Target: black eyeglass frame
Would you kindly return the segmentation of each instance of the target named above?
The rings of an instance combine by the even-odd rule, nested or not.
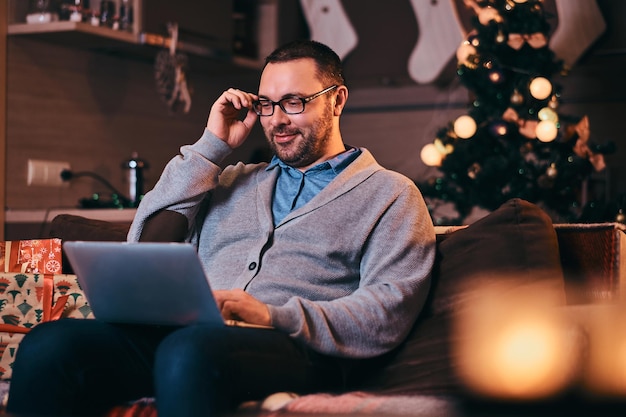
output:
[[[303,97],[292,96],[284,97],[278,101],[274,101],[267,99],[260,99],[253,102],[253,108],[256,114],[261,117],[268,117],[273,115],[274,113],[275,106],[279,106],[282,111],[286,114],[291,115],[300,114],[304,112],[306,107],[306,103],[307,103],[339,87],[339,85],[335,84],[320,91],[310,96],[302,98]],[[295,112],[291,112],[286,110],[281,102],[285,100],[292,100],[297,99],[302,102],[302,110]],[[272,110],[270,114],[261,114],[262,110],[256,108],[262,103],[271,103],[271,108]]]

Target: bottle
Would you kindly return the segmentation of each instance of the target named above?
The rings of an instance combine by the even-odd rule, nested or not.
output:
[[[144,184],[143,169],[147,167],[147,164],[144,160],[140,159],[137,152],[132,152],[130,159],[123,162],[122,167],[128,170],[129,198],[132,207],[137,207],[143,196],[144,192]]]
[[[119,7],[120,27],[121,30],[132,31],[133,17],[133,9],[131,4],[131,0],[122,0],[122,1]]]

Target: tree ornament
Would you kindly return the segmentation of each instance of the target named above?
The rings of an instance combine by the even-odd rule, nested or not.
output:
[[[558,132],[558,128],[554,122],[549,120],[541,120],[537,125],[535,131],[537,139],[543,142],[549,142],[553,141],[556,137]]]
[[[503,82],[504,80],[504,75],[501,70],[494,69],[489,72],[488,77],[491,82],[495,84],[499,84]]]
[[[544,107],[538,112],[538,116],[540,120],[547,120],[551,121],[555,123],[559,121],[558,115],[555,111],[548,107]]]
[[[529,87],[530,93],[533,97],[539,100],[543,100],[547,98],[552,92],[552,85],[548,79],[544,77],[535,77],[531,82]]]
[[[510,99],[511,103],[515,105],[519,105],[523,104],[524,100],[524,98],[522,94],[516,89],[515,89]]]
[[[466,40],[466,41],[462,42],[458,49],[457,48],[456,56],[459,64],[462,64],[467,66],[470,61],[470,57],[477,54],[477,50],[470,42]]]
[[[623,209],[619,209],[619,210],[615,218],[615,221],[619,223],[626,224],[626,214],[625,214]]]
[[[495,40],[498,44],[500,44],[504,43],[507,39],[506,35],[501,31],[503,30],[498,30]]]
[[[488,5],[487,7],[480,9],[478,13],[477,13],[479,21],[482,25],[487,26],[491,21],[500,22],[503,20],[498,11],[494,8]]]
[[[501,137],[506,135],[508,131],[507,124],[503,121],[499,120],[501,121],[496,121],[491,124],[489,128],[489,129],[493,136],[497,137],[499,136]]]
[[[474,30],[470,35],[467,36],[467,42],[469,42],[472,46],[477,47],[481,46],[480,45],[480,39]]]
[[[548,167],[546,171],[546,175],[551,178],[556,178],[558,174],[558,171],[555,163],[551,163],[549,167]]]
[[[554,110],[556,110],[559,106],[559,104],[558,99],[556,95],[553,95],[548,103],[548,107]]]
[[[468,177],[474,180],[475,180],[478,175],[481,171],[482,169],[481,165],[477,162],[475,162],[468,168],[468,172],[467,173]]]
[[[471,116],[467,115],[462,115],[455,120],[453,129],[455,133],[458,137],[463,139],[467,139],[471,137],[476,133],[477,127],[475,120]]]

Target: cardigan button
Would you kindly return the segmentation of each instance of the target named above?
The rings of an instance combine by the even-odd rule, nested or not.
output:
[[[257,263],[255,262],[251,262],[248,267],[248,269],[252,271],[252,270],[256,269],[257,265]]]

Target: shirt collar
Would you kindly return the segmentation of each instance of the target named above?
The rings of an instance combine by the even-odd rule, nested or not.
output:
[[[337,174],[342,170],[354,159],[351,158],[358,149],[347,145],[346,150],[333,158],[315,165],[307,169],[305,172],[319,170],[332,169]],[[295,169],[281,160],[275,155],[274,155],[266,169],[268,171],[279,165],[283,169]]]

